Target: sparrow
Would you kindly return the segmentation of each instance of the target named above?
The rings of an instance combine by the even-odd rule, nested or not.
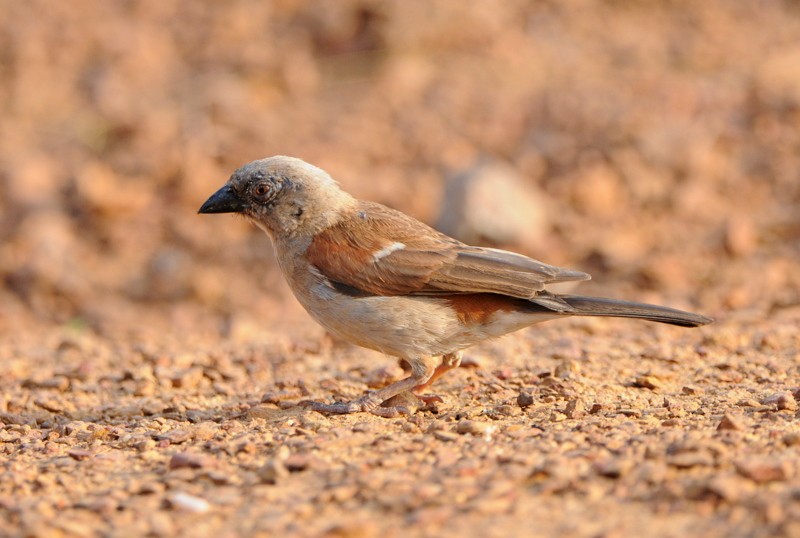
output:
[[[633,318],[693,328],[712,322],[709,317],[661,306],[604,298],[552,293],[545,288],[550,284],[591,279],[585,272],[556,267],[510,251],[471,246],[448,236],[403,213],[374,202],[358,200],[340,188],[339,184],[325,171],[302,160],[285,156],[274,156],[246,164],[234,172],[228,181],[199,208],[199,214],[234,213],[243,216],[271,237],[280,268],[296,299],[319,324],[345,341],[400,358],[410,366],[409,376],[352,401],[331,403],[306,402],[316,412],[339,414],[370,412],[390,417],[409,410],[391,407],[387,401],[407,391],[421,392],[440,376],[460,364],[463,349],[487,339],[498,337],[543,321],[574,316],[595,316]]]

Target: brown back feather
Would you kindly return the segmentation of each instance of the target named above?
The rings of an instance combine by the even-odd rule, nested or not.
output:
[[[318,234],[306,252],[307,260],[329,279],[372,294],[385,296],[409,294],[424,295],[491,293],[527,299],[533,298],[544,289],[545,284],[569,280],[584,280],[590,278],[588,274],[554,267],[521,255],[505,251],[468,246],[451,238],[404,214],[372,202],[359,202],[354,210],[337,224]],[[377,259],[375,254],[395,243],[401,243],[405,246]]]

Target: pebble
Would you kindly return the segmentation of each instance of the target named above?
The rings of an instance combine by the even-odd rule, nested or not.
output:
[[[290,475],[289,471],[283,463],[283,462],[277,459],[273,459],[268,461],[257,470],[257,474],[261,481],[264,483],[273,485],[286,478]]]
[[[718,425],[716,430],[723,431],[727,430],[736,431],[744,431],[746,428],[740,417],[727,412],[723,416]]]
[[[674,467],[685,469],[695,467],[712,466],[714,463],[714,458],[708,451],[689,451],[676,454],[668,458],[667,463]]]
[[[365,382],[368,387],[372,389],[380,388],[385,386],[400,379],[404,376],[404,370],[396,363],[391,364],[391,365],[368,371],[365,375]]]
[[[452,442],[457,441],[458,437],[456,433],[448,431],[442,430],[433,431],[433,436],[438,440],[445,442]]]
[[[604,405],[600,403],[594,403],[589,410],[589,413],[593,415],[597,414],[601,412],[605,409]]]
[[[633,468],[634,464],[633,460],[626,458],[612,458],[595,464],[595,468],[598,474],[605,477],[617,479],[628,473]]]
[[[788,446],[796,446],[800,445],[800,432],[791,432],[784,434],[783,439],[784,444]]]
[[[517,405],[522,408],[526,408],[534,404],[534,398],[532,394],[526,391],[520,391],[517,397]]]
[[[170,459],[168,467],[171,470],[183,468],[190,468],[197,469],[209,466],[210,462],[209,458],[206,455],[187,452],[181,452],[173,455]]]
[[[174,374],[171,378],[171,383],[174,388],[192,389],[197,388],[204,376],[202,367],[192,367],[180,371]]]
[[[486,159],[452,178],[447,184],[436,228],[443,232],[467,243],[518,244],[529,244],[539,242],[547,232],[547,216],[544,195],[536,186],[525,178],[513,167],[501,161]]]
[[[657,377],[652,375],[644,375],[636,378],[633,383],[635,387],[644,388],[655,390],[660,388],[663,386],[663,382]]]
[[[177,428],[162,434],[157,434],[154,438],[158,441],[167,441],[171,444],[181,444],[193,438],[192,432],[189,429]]]
[[[310,468],[315,461],[309,454],[290,454],[283,462],[284,465],[289,472],[301,472]]]
[[[182,492],[176,492],[168,495],[167,500],[171,507],[175,509],[195,513],[203,513],[208,512],[211,508],[209,502],[202,498]]]
[[[460,434],[471,434],[477,436],[482,436],[486,438],[491,438],[492,435],[497,429],[495,425],[487,422],[482,422],[464,419],[464,420],[459,421],[456,427],[456,432]]]
[[[93,451],[84,449],[76,448],[72,448],[67,452],[68,456],[74,459],[79,461],[86,460],[90,458],[96,454]]]
[[[775,405],[778,410],[796,411],[798,408],[798,404],[792,392],[785,391],[771,395],[766,398],[761,402],[765,405]]]
[[[558,365],[555,369],[554,373],[554,377],[561,379],[573,379],[577,377],[580,373],[580,366],[578,362],[574,361],[568,361]]]
[[[783,461],[770,459],[753,458],[735,462],[735,468],[741,475],[752,480],[757,483],[763,483],[788,480],[789,476],[789,467],[787,463]]]
[[[512,417],[517,416],[521,414],[520,408],[516,406],[505,404],[500,404],[494,408],[494,414],[503,417]]]
[[[29,388],[54,389],[62,392],[66,391],[70,386],[70,382],[68,378],[63,376],[57,376],[41,380],[37,380],[29,379],[22,382],[22,387]]]
[[[725,233],[724,237],[725,247],[730,254],[734,256],[741,257],[751,254],[757,246],[758,240],[756,229],[751,219],[745,215],[739,214],[730,218],[725,227]]]
[[[748,483],[735,475],[726,474],[713,476],[705,485],[706,490],[716,495],[727,502],[732,503],[739,501],[745,494],[749,493],[750,488]]]
[[[585,416],[586,412],[585,406],[582,400],[578,399],[573,399],[568,402],[566,406],[565,413],[568,418],[573,419],[579,419]]]

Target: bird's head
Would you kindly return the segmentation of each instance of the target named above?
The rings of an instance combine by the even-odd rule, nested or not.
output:
[[[210,197],[199,209],[198,213],[238,213],[275,238],[287,238],[314,234],[334,223],[343,210],[354,203],[354,199],[340,188],[327,172],[296,158],[281,156],[274,156],[249,163],[236,170],[225,185]]]

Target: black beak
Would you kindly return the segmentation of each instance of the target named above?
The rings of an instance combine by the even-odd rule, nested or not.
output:
[[[230,186],[226,185],[213,194],[199,209],[198,213],[204,214],[221,213],[237,213],[242,211],[244,207],[242,200],[236,194]]]

